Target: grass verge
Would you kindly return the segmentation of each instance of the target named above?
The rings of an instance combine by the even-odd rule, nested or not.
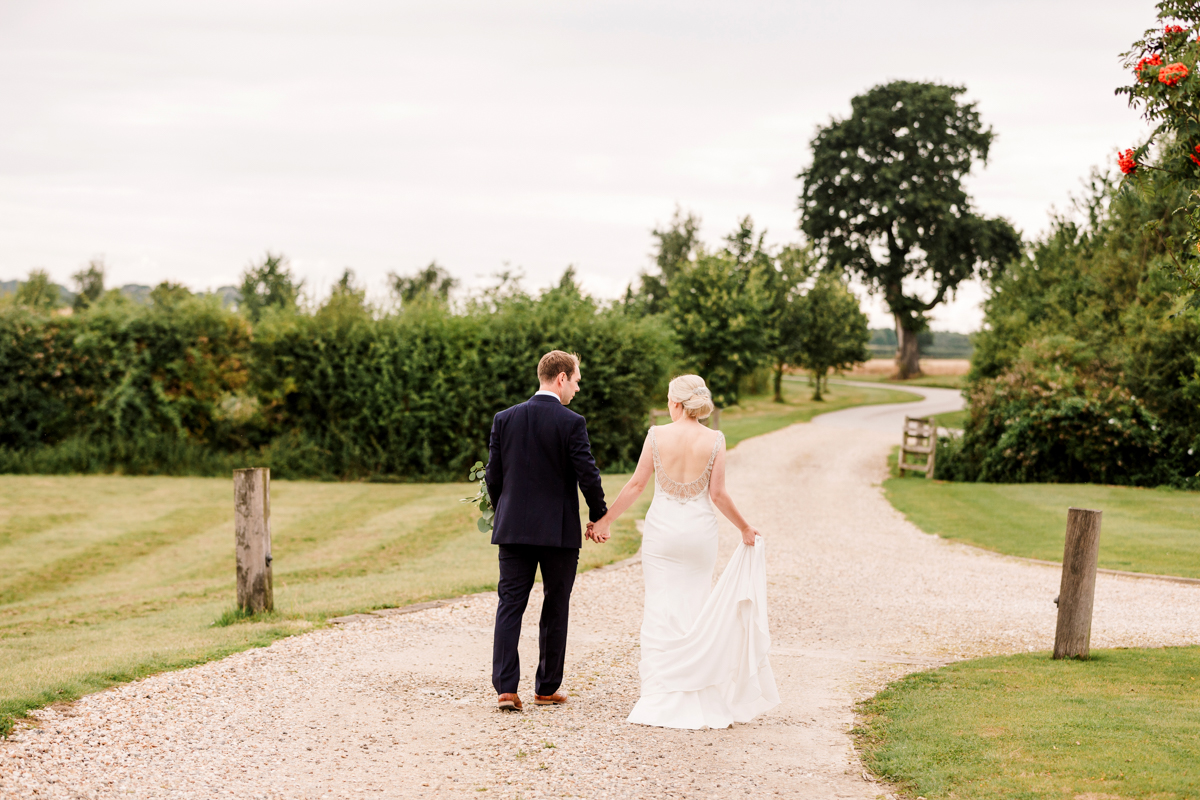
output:
[[[1103,568],[1195,578],[1200,578],[1200,493],[1175,490],[1076,484],[1015,484],[955,483],[905,477],[885,481],[884,492],[894,507],[925,532],[1010,555],[1061,562],[1069,506],[1103,510],[1099,565]]]
[[[234,611],[233,503],[229,479],[101,476],[0,476],[0,643],[0,734],[29,709],[79,696],[160,671],[190,666],[318,627],[330,617],[495,589],[496,550],[476,528],[474,510],[456,501],[474,489],[466,484],[378,484],[272,481],[272,501],[275,613],[248,618]],[[649,504],[650,493],[613,527],[613,538],[604,546],[586,542],[579,562],[582,571],[632,555],[641,543],[635,525]],[[604,475],[605,494],[616,495],[628,476]]]
[[[1089,661],[1054,661],[1045,653],[979,659],[907,676],[860,705],[861,723],[854,732],[865,762],[874,773],[900,785],[917,797],[967,800],[1001,798],[1067,798],[1095,800],[1196,798],[1200,791],[1200,648],[1094,650]]]
[[[738,405],[722,410],[721,427],[726,437],[727,446],[731,448],[744,439],[769,433],[799,422],[806,422],[816,415],[854,406],[909,402],[921,400],[917,395],[884,387],[876,388],[831,384],[828,391],[823,392],[824,401],[811,400],[812,388],[805,378],[788,376],[783,382],[784,403],[774,403],[773,394],[743,396]]]

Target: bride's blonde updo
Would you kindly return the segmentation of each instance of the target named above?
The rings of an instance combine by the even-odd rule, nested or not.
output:
[[[668,392],[669,401],[682,404],[684,412],[687,416],[697,419],[704,419],[710,416],[714,410],[711,394],[702,377],[692,374],[678,376],[670,382]]]

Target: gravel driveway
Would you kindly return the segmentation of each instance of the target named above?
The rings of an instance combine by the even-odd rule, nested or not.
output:
[[[623,720],[636,699],[641,577],[637,563],[586,573],[576,582],[565,688],[573,697],[568,708],[527,708],[523,714],[496,713],[489,679],[494,595],[479,595],[421,613],[365,619],[86,697],[68,708],[38,712],[38,727],[22,728],[0,747],[0,793],[4,798],[159,797],[554,797],[623,798],[702,797],[877,798],[888,789],[865,778],[848,736],[854,702],[907,672],[966,657],[1051,648],[1059,570],[954,545],[918,531],[889,506],[878,487],[895,433],[823,424],[803,424],[741,443],[729,456],[729,483],[735,499],[767,538],[774,659],[783,704],[753,723],[719,731],[676,731],[627,726]],[[1097,583],[1093,647],[1200,643],[1195,611],[1200,603],[1200,587],[1101,574]],[[530,700],[536,624],[526,627],[523,642],[523,696]],[[736,533],[725,526],[721,564],[735,546]],[[541,598],[534,598],[525,619],[535,624]]]

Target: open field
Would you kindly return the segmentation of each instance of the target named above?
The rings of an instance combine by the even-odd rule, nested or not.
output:
[[[376,484],[273,481],[272,523],[276,612],[258,620],[222,626],[234,604],[233,499],[230,479],[96,476],[0,476],[0,612],[0,732],[25,710],[156,672],[204,661],[312,628],[331,616],[495,589],[495,549],[476,528],[474,510],[456,501],[472,493],[468,484]],[[643,514],[651,496],[648,491],[633,512],[620,520],[608,545],[584,544],[581,571],[631,555],[640,546],[634,520]],[[604,476],[606,494],[615,495],[628,476]]]
[[[991,798],[1192,798],[1200,796],[1200,647],[1093,651],[1090,661],[1052,660],[1047,653],[984,658],[907,676],[859,706],[864,722],[855,732],[866,763],[875,773],[903,786],[916,796],[965,800]]]
[[[733,447],[742,440],[774,431],[795,423],[808,421],[817,415],[853,406],[892,403],[912,402],[921,399],[916,395],[883,387],[878,389],[831,384],[829,390],[823,393],[825,399],[819,402],[811,400],[812,388],[806,377],[786,376],[783,382],[784,403],[774,403],[772,394],[744,396],[738,406],[722,410],[721,427],[725,434],[728,447]]]
[[[850,380],[887,382],[899,385],[916,385],[957,389],[965,386],[965,377],[970,367],[970,359],[920,359],[920,365],[924,376],[906,381],[891,381],[892,376],[896,373],[895,360],[888,358],[875,358],[843,373],[842,377]]]
[[[911,478],[892,478],[884,483],[886,496],[906,517],[925,532],[1011,555],[1061,562],[1068,507],[1095,508],[1104,512],[1100,542],[1100,568],[1200,578],[1200,493],[1162,489],[1066,484],[1014,484],[954,483]]]
[[[963,389],[966,384],[966,375],[935,375],[926,374],[919,378],[915,378],[904,381],[892,380],[890,375],[872,374],[859,374],[848,372],[839,376],[846,380],[869,382],[877,382],[883,385],[899,386],[912,385],[954,389]]]

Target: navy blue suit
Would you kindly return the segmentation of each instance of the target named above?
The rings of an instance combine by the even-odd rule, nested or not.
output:
[[[522,619],[539,565],[542,572],[544,597],[539,636],[540,661],[535,681],[537,695],[550,695],[557,691],[562,681],[570,597],[582,542],[578,497],[581,490],[589,506],[589,518],[595,522],[607,512],[600,476],[592,455],[584,417],[563,406],[557,397],[537,394],[528,401],[499,412],[493,420],[485,480],[495,508],[492,543],[499,546],[499,595],[494,644],[493,683],[498,694],[517,692],[520,673],[518,647]]]

